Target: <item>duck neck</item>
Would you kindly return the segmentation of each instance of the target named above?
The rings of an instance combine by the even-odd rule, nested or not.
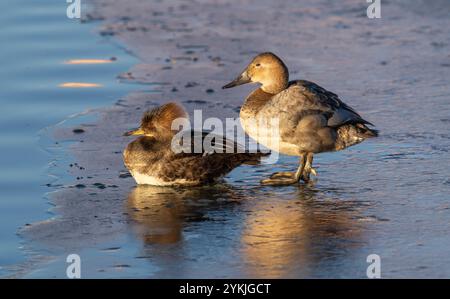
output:
[[[244,104],[241,109],[241,116],[248,117],[252,117],[271,99],[273,95],[274,94],[266,92],[261,88],[257,88],[259,89],[254,90],[247,98],[244,103]]]
[[[268,79],[266,76],[265,80],[262,80],[261,83],[262,84],[261,89],[265,92],[274,95],[284,90],[288,87],[289,77],[289,73],[287,68],[283,65],[280,66],[272,71],[271,70],[271,75]]]
[[[261,86],[261,89],[265,92],[274,95],[279,93],[284,90],[288,87],[288,83],[287,81],[285,82],[280,82],[268,85],[265,85]]]

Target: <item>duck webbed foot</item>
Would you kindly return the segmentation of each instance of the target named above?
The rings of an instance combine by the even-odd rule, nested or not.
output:
[[[302,180],[306,183],[308,183],[309,182],[311,178],[310,179],[311,174],[314,174],[312,175],[317,176],[317,173],[315,169],[313,168],[309,168],[308,170],[305,166],[305,170],[301,177],[301,181]]]
[[[266,185],[289,185],[297,183],[302,179],[303,179],[305,167],[306,167],[307,155],[302,155],[300,159],[300,164],[298,170],[295,172],[277,172],[273,174],[267,179],[261,180],[261,184]],[[310,173],[312,168],[308,170]],[[308,176],[309,178],[309,173]]]
[[[270,177],[271,179],[282,178],[294,178],[295,176],[295,172],[277,172],[273,173]]]
[[[290,177],[280,177],[278,178],[270,178],[261,180],[261,184],[264,185],[287,185],[291,185],[299,182],[298,181],[295,177],[288,178]]]

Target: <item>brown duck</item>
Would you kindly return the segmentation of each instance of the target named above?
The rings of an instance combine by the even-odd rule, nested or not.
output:
[[[200,151],[196,150],[195,142],[203,144],[204,139],[212,134],[205,132],[172,130],[172,122],[177,119],[187,119],[188,115],[182,107],[175,103],[169,103],[145,112],[138,129],[125,133],[126,136],[137,135],[143,135],[127,145],[124,154],[124,162],[137,184],[143,184],[164,186],[173,185],[198,185],[212,183],[241,164],[257,164],[264,153],[253,153],[238,151],[239,144],[219,136],[213,140],[214,151],[206,150],[201,146]],[[191,136],[188,151],[184,145],[185,152],[173,151],[172,139],[181,132],[184,137]],[[232,153],[225,149],[233,145]]]
[[[261,83],[260,87],[252,92],[246,99],[240,111],[241,124],[248,135],[260,143],[271,149],[287,155],[300,156],[300,165],[296,172],[276,172],[268,179],[262,180],[262,184],[275,185],[295,184],[301,180],[309,181],[311,173],[317,174],[312,165],[314,154],[323,152],[338,151],[359,143],[367,139],[378,135],[377,131],[366,126],[372,124],[365,120],[353,109],[340,100],[338,96],[314,83],[304,80],[289,81],[289,72],[282,60],[273,53],[263,53],[256,56],[241,74],[233,81],[222,88],[229,88],[250,82]]]

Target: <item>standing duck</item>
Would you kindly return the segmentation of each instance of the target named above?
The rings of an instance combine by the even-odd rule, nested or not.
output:
[[[248,135],[265,146],[286,155],[300,156],[300,164],[296,172],[276,172],[270,178],[262,180],[261,184],[272,185],[285,185],[297,183],[301,180],[309,182],[311,173],[317,175],[312,165],[314,154],[323,152],[338,151],[359,143],[367,139],[378,135],[377,131],[366,126],[372,124],[364,119],[353,109],[340,100],[337,95],[312,82],[304,80],[289,81],[289,74],[288,69],[281,59],[272,53],[263,53],[256,56],[241,74],[235,80],[222,87],[225,89],[252,82],[262,84],[259,88],[250,93],[240,111],[241,124]]]
[[[145,112],[139,128],[128,132],[123,135],[128,136],[143,135],[127,145],[123,155],[124,162],[137,184],[143,184],[164,186],[173,185],[200,185],[214,182],[241,164],[255,164],[259,162],[261,156],[267,155],[259,152],[251,153],[236,150],[241,145],[217,135],[212,141],[213,149],[204,150],[203,142],[205,138],[211,138],[211,133],[190,131],[173,130],[172,123],[179,118],[187,121],[188,115],[182,107],[175,103],[169,103]],[[179,148],[179,143],[172,143],[176,135],[180,137],[178,141],[190,143]],[[233,145],[232,152],[226,149]]]

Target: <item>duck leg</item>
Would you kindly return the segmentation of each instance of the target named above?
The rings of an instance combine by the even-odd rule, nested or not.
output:
[[[298,183],[300,179],[301,179],[305,168],[307,155],[303,154],[300,159],[300,164],[296,172],[279,172],[272,175],[269,179],[265,179],[261,181],[261,184],[266,185],[289,185],[293,184]]]
[[[308,153],[306,156],[306,161],[305,168],[302,174],[301,179],[302,180],[305,182],[309,182],[311,173],[315,176],[317,176],[317,174],[316,170],[312,167],[313,157],[313,153]]]

